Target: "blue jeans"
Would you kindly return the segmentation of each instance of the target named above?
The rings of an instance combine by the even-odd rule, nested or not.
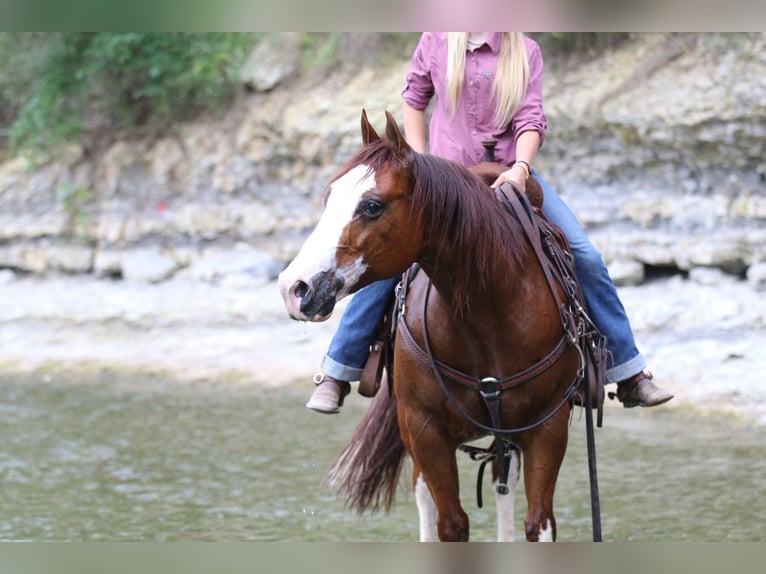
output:
[[[633,376],[646,367],[645,359],[638,351],[626,313],[604,263],[601,254],[589,240],[584,230],[572,212],[552,187],[536,172],[532,171],[543,189],[544,197],[543,210],[546,216],[563,231],[569,242],[574,256],[577,275],[583,291],[591,318],[607,340],[610,357],[606,374],[607,382],[617,382]],[[322,364],[323,373],[340,380],[353,381],[359,380],[376,332],[377,326],[391,299],[395,285],[399,281],[399,277],[371,284],[357,292],[347,306]]]
[[[638,373],[646,367],[645,359],[638,351],[627,315],[604,263],[601,254],[590,241],[578,220],[553,188],[537,173],[533,170],[533,174],[540,184],[544,192],[543,211],[549,220],[559,227],[568,239],[574,257],[577,277],[582,289],[590,316],[596,326],[607,339],[607,348],[610,355],[607,366],[606,378],[608,383],[615,383],[626,379]]]
[[[353,295],[343,314],[322,365],[322,371],[335,379],[345,381],[356,381],[360,378],[376,334],[377,328],[393,297],[395,287],[401,277],[378,281],[363,288]]]

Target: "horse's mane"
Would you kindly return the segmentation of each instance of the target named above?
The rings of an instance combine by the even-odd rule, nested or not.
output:
[[[486,183],[478,176],[460,164],[432,155],[412,152],[407,155],[407,161],[411,162],[411,179],[414,185],[411,195],[411,207],[416,217],[423,222],[426,241],[435,253],[434,260],[428,263],[438,269],[448,258],[452,266],[449,270],[454,290],[454,304],[458,312],[467,311],[472,298],[482,295],[490,286],[508,282],[525,261],[526,241],[519,227]],[[357,165],[363,164],[369,166],[371,171],[379,171],[389,162],[400,162],[382,139],[363,147],[338,173],[332,181],[339,178]]]
[[[444,254],[454,254],[449,258],[453,267],[449,270],[454,286],[455,305],[460,310],[466,310],[472,297],[479,296],[491,286],[508,282],[525,260],[526,241],[518,225],[484,181],[460,164],[428,154],[413,154],[413,170],[414,190],[412,196],[412,207],[424,223],[436,255],[433,264],[437,266],[448,258]]]

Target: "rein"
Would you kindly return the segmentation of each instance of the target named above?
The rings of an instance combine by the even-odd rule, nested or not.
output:
[[[431,290],[430,280],[424,299],[423,322],[423,333],[425,349],[416,342],[406,322],[403,311],[399,318],[405,343],[423,363],[431,366],[438,383],[456,410],[472,424],[489,433],[505,435],[518,433],[532,429],[544,423],[558,412],[572,397],[580,380],[579,372],[565,393],[563,399],[552,411],[536,422],[521,427],[505,429],[499,427],[499,421],[492,416],[494,426],[487,426],[472,418],[457,401],[447,387],[444,377],[477,390],[485,400],[499,407],[500,393],[535,378],[551,367],[562,355],[569,339],[565,333],[552,351],[537,363],[518,373],[499,380],[493,377],[480,378],[471,376],[456,370],[435,359],[430,343],[426,310]],[[494,408],[490,408],[491,416]]]
[[[406,322],[402,319],[404,342],[412,353],[425,364],[435,365],[440,374],[455,382],[471,387],[479,386],[483,379],[465,374],[436,359],[430,351],[427,332],[427,323],[424,327],[424,336],[426,340],[426,349],[420,346],[415,340]],[[504,391],[521,384],[543,373],[555,363],[565,351],[568,338],[565,333],[560,339],[553,349],[542,359],[533,365],[519,372],[501,379],[494,379],[497,390]],[[430,294],[430,281],[429,287],[425,297],[425,305]]]
[[[517,188],[513,194],[517,204],[513,205],[502,189],[498,189],[498,196],[511,214],[519,221],[533,248],[543,270],[554,300],[561,313],[563,335],[553,349],[543,358],[524,370],[501,379],[490,377],[480,378],[469,375],[452,368],[436,359],[431,348],[428,331],[427,308],[432,285],[430,281],[424,297],[423,320],[423,334],[425,350],[416,342],[406,322],[404,314],[404,299],[406,295],[406,287],[398,294],[401,299],[399,323],[405,336],[404,341],[412,352],[422,362],[431,366],[438,383],[455,409],[467,420],[481,430],[494,434],[497,438],[530,430],[544,423],[556,414],[571,400],[584,376],[586,361],[584,353],[578,345],[579,333],[573,314],[561,300],[540,242],[538,234],[524,220],[520,215],[520,210],[529,215],[529,205],[522,206],[517,196],[524,197],[523,192]],[[580,367],[561,400],[554,409],[535,422],[515,428],[501,428],[499,407],[502,392],[537,377],[553,366],[564,353],[568,344],[577,348],[580,354]],[[491,416],[492,426],[485,425],[471,417],[457,401],[449,390],[444,379],[445,376],[451,380],[477,390],[485,401]],[[406,277],[401,284],[405,286],[409,282]],[[563,278],[559,277],[559,284],[564,284]]]
[[[511,457],[510,441],[507,436],[530,430],[544,423],[557,414],[574,396],[580,383],[584,381],[584,403],[586,414],[594,541],[601,541],[600,511],[596,473],[592,407],[590,381],[596,381],[597,387],[603,385],[603,368],[606,342],[586,312],[576,279],[571,255],[556,244],[556,231],[559,240],[564,239],[562,234],[542,217],[536,217],[523,191],[510,181],[513,190],[510,196],[500,186],[497,190],[498,197],[508,211],[519,223],[541,266],[555,303],[560,311],[563,333],[559,341],[544,358],[522,371],[500,379],[492,377],[479,378],[460,372],[437,360],[431,348],[427,317],[428,300],[432,287],[430,280],[424,297],[423,310],[423,334],[425,350],[418,344],[407,325],[404,312],[407,287],[411,278],[408,271],[400,284],[397,299],[399,321],[405,344],[420,361],[431,366],[436,379],[449,401],[462,417],[478,428],[495,436],[495,458],[498,462],[499,475],[496,490],[500,495],[509,493],[507,484]],[[550,368],[561,358],[567,347],[572,345],[579,353],[580,365],[573,380],[567,388],[561,401],[549,412],[533,423],[515,428],[502,428],[500,410],[502,392],[535,378]],[[485,425],[471,417],[450,392],[444,377],[478,391],[490,414],[491,426]],[[602,403],[598,401],[598,426],[601,426]],[[562,301],[556,285],[561,286],[565,293],[566,303]],[[478,488],[480,492],[481,476],[485,462],[481,466]]]

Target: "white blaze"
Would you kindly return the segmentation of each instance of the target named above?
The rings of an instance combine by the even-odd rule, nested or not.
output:
[[[280,285],[292,286],[299,280],[306,282],[317,273],[333,269],[346,278],[347,283],[340,295],[345,294],[367,267],[361,257],[351,265],[341,270],[336,268],[336,252],[343,230],[351,221],[360,199],[364,193],[375,187],[375,176],[366,165],[358,165],[332,184],[328,202],[317,226],[311,234],[292,263],[280,274],[279,281]]]

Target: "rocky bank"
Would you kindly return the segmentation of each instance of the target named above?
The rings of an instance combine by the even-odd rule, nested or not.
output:
[[[119,141],[103,151],[74,143],[59,149],[53,161],[33,165],[19,156],[0,163],[0,313],[0,361],[18,368],[90,364],[166,370],[177,376],[212,379],[236,372],[245,380],[279,384],[309,375],[318,364],[335,323],[302,326],[286,320],[272,280],[295,253],[320,214],[319,195],[333,173],[359,145],[359,114],[365,107],[374,124],[382,122],[384,109],[398,114],[407,54],[383,67],[297,73],[301,46],[287,33],[261,45],[253,61],[271,64],[250,67],[251,91],[225,114],[184,124],[158,141]],[[535,166],[558,188],[601,249],[630,312],[639,342],[657,376],[680,396],[672,404],[734,411],[766,423],[766,383],[763,379],[766,332],[766,39],[763,34],[646,34],[596,58],[548,60],[545,84],[549,131]]]

